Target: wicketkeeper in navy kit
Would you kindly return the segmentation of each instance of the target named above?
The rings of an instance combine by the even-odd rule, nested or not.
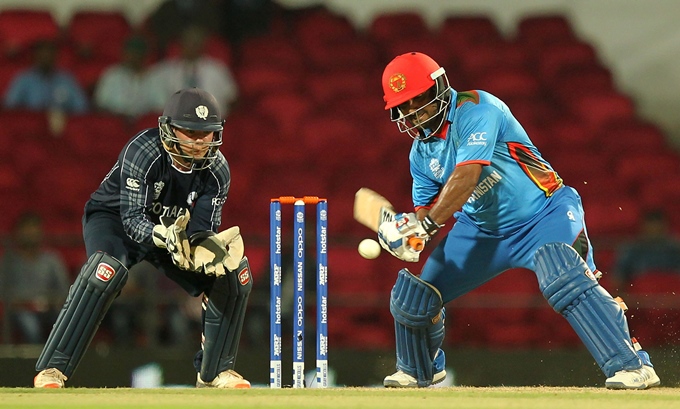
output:
[[[157,128],[146,129],[136,135],[124,146],[115,164],[86,204],[83,220],[84,239],[88,259],[70,289],[68,296],[36,365],[37,375],[33,381],[36,388],[63,388],[66,380],[72,376],[109,307],[126,283],[129,268],[145,259],[193,296],[203,295],[203,328],[201,349],[194,359],[197,376],[196,386],[218,388],[249,388],[251,384],[234,370],[236,356],[252,281],[239,228],[235,226],[218,233],[224,204],[230,184],[230,173],[227,161],[219,150],[222,140],[223,122],[216,99],[209,93],[196,87],[175,92],[167,102]]]

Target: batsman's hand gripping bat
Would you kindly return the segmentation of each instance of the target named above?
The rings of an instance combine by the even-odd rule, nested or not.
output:
[[[396,213],[392,205],[386,198],[369,188],[364,187],[356,191],[354,205],[354,216],[355,220],[377,233],[381,224],[387,221],[394,221]],[[408,240],[410,246],[417,251],[421,251],[424,247],[424,242],[421,238],[413,237]]]

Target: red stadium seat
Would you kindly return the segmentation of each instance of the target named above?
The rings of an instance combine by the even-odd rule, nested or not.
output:
[[[373,44],[367,41],[352,37],[337,39],[330,43],[320,43],[308,47],[306,54],[309,63],[317,70],[326,71],[330,71],[338,69],[352,69],[356,70],[360,69],[366,72],[383,68],[379,62],[379,51],[375,48]]]
[[[320,46],[329,46],[336,42],[349,39],[356,37],[357,32],[350,20],[346,17],[342,15],[336,14],[324,9],[319,9],[306,13],[293,22],[292,32],[305,53]]]
[[[15,110],[0,110],[0,127],[6,135],[12,135],[16,138],[28,137],[40,140],[48,140],[51,135],[48,124],[48,120],[46,112],[39,112],[20,109]]]
[[[460,67],[462,72],[471,77],[482,75],[488,71],[501,67],[508,68],[522,68],[526,69],[531,67],[527,63],[528,57],[524,47],[516,43],[504,42],[497,42],[493,43],[487,43],[477,44],[469,48],[462,48],[457,51],[455,64]],[[458,81],[450,76],[450,80],[459,88]],[[469,87],[478,88],[476,84],[472,83]],[[444,67],[448,70],[450,67]]]
[[[305,88],[311,97],[312,101],[319,106],[324,106],[339,98],[349,98],[360,97],[369,94],[372,89],[376,94],[380,91],[378,81],[371,77],[361,70],[353,69],[337,69],[329,72],[317,73],[313,73],[307,76],[305,80]]]
[[[607,238],[608,237],[630,237],[635,233],[640,219],[641,209],[638,199],[622,196],[616,197],[601,197],[600,200],[591,200],[583,204],[585,212],[585,218],[588,232],[591,237]]]
[[[90,56],[90,59],[112,63],[117,62],[120,58],[123,45],[132,32],[131,26],[123,14],[111,11],[78,11],[72,17],[67,28],[68,41],[75,46],[78,54],[82,56]]]
[[[488,70],[471,80],[476,84],[474,88],[485,90],[495,95],[504,100],[509,98],[530,99],[542,98],[542,91],[541,86],[536,78],[524,69],[516,68],[499,68]]]
[[[679,171],[680,163],[677,156],[669,152],[663,153],[655,153],[635,155],[627,155],[619,157],[616,163],[614,171],[619,183],[634,188],[642,185],[655,178],[659,175],[674,175]]]
[[[367,31],[368,36],[379,44],[387,44],[400,41],[405,38],[415,38],[429,35],[429,30],[422,15],[417,12],[392,12],[378,15],[371,21]]]
[[[278,37],[268,36],[259,36],[245,39],[239,48],[238,59],[234,62],[238,63],[236,68],[267,65],[274,68],[290,71],[301,71],[304,66],[304,58],[301,50],[293,44],[290,40]]]
[[[2,61],[0,64],[0,96],[4,97],[12,81],[18,73],[25,69],[26,69],[30,66],[27,64],[22,62],[6,61]]]
[[[649,271],[639,275],[633,279],[627,289],[626,303],[632,311],[627,312],[633,329],[632,335],[640,339],[641,343],[646,346],[657,346],[680,343],[680,304],[677,296],[680,292],[680,276],[679,272],[663,271]]]
[[[604,92],[583,94],[578,96],[578,98],[570,102],[568,109],[580,120],[589,125],[592,130],[597,131],[603,130],[605,126],[611,125],[623,121],[629,121],[635,117],[635,107],[632,101],[628,96],[615,92],[608,92]]]
[[[539,48],[552,43],[566,40],[570,40],[574,38],[574,33],[568,18],[562,15],[532,15],[521,18],[517,26],[517,40],[533,48]]]
[[[637,120],[617,122],[607,127],[602,133],[603,144],[607,149],[607,154],[617,157],[622,156],[645,154],[663,154],[668,148],[668,141],[665,135],[657,125],[651,123],[635,119]]]
[[[594,48],[589,44],[575,41],[552,44],[546,48],[536,55],[538,74],[543,81],[550,84],[558,83],[561,75],[572,70],[577,70],[583,67],[590,67],[598,64],[598,59]]]
[[[658,173],[654,172],[655,176],[644,181],[639,187],[639,199],[645,208],[656,208],[665,209],[670,213],[675,213],[673,208],[680,202],[680,180],[678,180],[676,173]]]
[[[559,101],[565,102],[577,98],[584,92],[611,92],[615,91],[616,87],[613,81],[612,72],[598,64],[588,64],[583,66],[569,67],[565,70],[561,70],[558,76],[551,81],[548,87]]]
[[[504,41],[503,37],[492,19],[485,15],[478,15],[460,16],[456,15],[445,18],[438,31],[438,37],[449,47],[456,51],[465,48],[476,47],[483,44],[493,44],[500,43]]]
[[[389,60],[399,55],[411,52],[421,52],[431,57],[441,66],[445,68],[450,81],[456,81],[455,85],[458,85],[458,78],[454,74],[458,67],[458,59],[454,53],[446,47],[441,46],[441,40],[430,33],[426,33],[417,37],[408,38],[400,38],[399,40],[388,43],[385,50],[386,56]]]
[[[8,9],[0,11],[0,32],[1,52],[7,56],[14,57],[18,57],[38,40],[58,40],[60,35],[60,31],[58,26],[52,15],[47,11],[37,10]],[[28,57],[23,61],[31,61]]]
[[[77,160],[66,160],[59,162],[53,162],[50,167],[37,170],[33,185],[34,198],[35,204],[40,206],[40,210],[46,220],[49,219],[77,225],[82,216],[83,208],[91,193],[95,191],[105,173],[93,171],[83,171],[83,164]]]
[[[89,95],[92,95],[99,80],[103,72],[110,67],[110,63],[105,60],[89,60],[87,61],[82,61],[73,65],[71,69],[72,73],[85,92]]]
[[[75,115],[68,118],[61,140],[70,155],[89,167],[94,166],[100,171],[98,177],[103,177],[108,170],[114,163],[121,149],[132,136],[123,118],[113,115],[92,113],[94,114]]]
[[[257,99],[270,92],[299,92],[301,88],[302,79],[299,71],[284,68],[265,64],[255,64],[251,65],[241,65],[235,75],[239,88],[240,97],[244,99]]]
[[[313,108],[311,101],[302,94],[295,92],[281,92],[279,93],[268,93],[262,96],[256,104],[259,112],[266,118],[272,119],[271,125],[276,128],[282,136],[289,137],[295,134],[299,129],[303,122],[309,118]]]
[[[596,146],[597,139],[594,138],[588,126],[579,121],[569,117],[564,117],[554,121],[549,125],[548,130],[551,136],[552,143],[560,150],[567,149],[574,152],[585,152]]]
[[[549,99],[544,96],[542,89],[532,98],[526,98],[522,96],[524,90],[514,94],[508,95],[503,99],[510,109],[513,115],[517,118],[528,133],[533,142],[538,145],[539,151],[543,152],[543,148],[553,148],[546,145],[552,144],[553,137],[546,135],[537,135],[538,132],[529,128],[532,126],[537,126],[541,133],[548,133],[550,125],[557,117],[560,117],[560,112]],[[541,136],[547,136],[550,142],[543,143],[544,139]],[[530,129],[533,132],[529,133]]]
[[[494,278],[480,287],[452,302],[447,318],[449,330],[459,335],[463,342],[472,345],[481,345],[495,347],[510,347],[534,345],[542,341],[546,334],[546,330],[536,320],[536,313],[539,309],[546,308],[546,302],[540,294],[537,281],[534,273],[525,269],[511,269]]]

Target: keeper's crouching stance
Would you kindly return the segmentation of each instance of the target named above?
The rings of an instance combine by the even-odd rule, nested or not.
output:
[[[217,234],[231,179],[228,163],[219,150],[222,140],[223,124],[216,99],[206,91],[196,88],[179,90],[168,100],[158,126],[138,132],[122,149],[117,161],[85,206],[83,221],[84,240],[88,259],[70,290],[67,299],[36,365],[35,387],[62,388],[66,380],[71,378],[109,307],[125,285],[129,269],[142,261],[147,261],[193,296],[204,295],[202,345],[194,360],[197,376],[196,387],[233,388],[249,388],[251,384],[234,370],[236,356],[252,281],[239,228],[235,226]]]

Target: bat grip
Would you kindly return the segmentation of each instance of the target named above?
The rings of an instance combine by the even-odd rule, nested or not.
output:
[[[421,239],[417,237],[410,237],[408,241],[410,247],[417,251],[421,251],[424,249],[425,245],[424,241]]]

